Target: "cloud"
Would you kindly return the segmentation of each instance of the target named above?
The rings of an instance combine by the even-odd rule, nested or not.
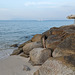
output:
[[[26,2],[24,3],[25,6],[29,7],[29,6],[34,6],[38,8],[73,8],[75,6],[74,3],[72,3],[70,4],[70,2],[49,2],[49,1],[35,2],[34,0],[33,2]],[[69,4],[70,4],[70,5]]]
[[[7,11],[9,9],[5,8],[0,8],[0,11]]]
[[[27,2],[23,5],[28,6],[40,5],[53,5],[58,3],[46,2]]]

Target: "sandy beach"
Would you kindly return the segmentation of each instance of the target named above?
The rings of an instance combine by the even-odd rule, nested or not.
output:
[[[29,60],[29,58],[25,58],[20,56],[9,56],[9,57],[5,59],[1,59],[0,62],[0,75],[33,75],[34,72],[38,70],[40,66],[33,66],[28,62]],[[28,71],[27,72],[24,68],[25,65],[31,69]]]

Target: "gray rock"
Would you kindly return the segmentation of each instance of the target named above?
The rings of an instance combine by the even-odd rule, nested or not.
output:
[[[33,66],[34,65],[40,65],[44,63],[50,56],[51,58],[51,50],[50,49],[42,48],[35,48],[31,51],[30,52],[30,60]]]
[[[38,48],[42,47],[42,46],[41,42],[30,42],[32,43],[27,43],[23,48],[24,53],[28,55],[30,51],[34,48]]]
[[[50,58],[42,65],[40,69],[35,72],[34,75],[75,75],[75,55],[72,55],[68,56],[60,57],[54,58]]]

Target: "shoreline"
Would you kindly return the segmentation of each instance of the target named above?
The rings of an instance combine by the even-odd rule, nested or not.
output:
[[[33,75],[33,74],[37,69],[38,71],[39,66],[33,66],[28,62],[29,60],[29,58],[25,58],[20,56],[9,56],[9,57],[5,59],[1,59],[0,62],[0,68],[1,66],[0,70],[0,74],[3,75]],[[24,69],[24,65],[28,66],[30,69],[30,71],[26,71],[22,69]],[[13,62],[13,63],[12,64],[12,62]]]
[[[18,46],[18,48],[12,52],[12,54],[6,58],[0,60],[0,74],[3,75],[49,75],[47,74],[56,75],[54,74],[59,75],[64,75],[65,72],[65,75],[69,74],[74,75],[75,73],[75,24],[72,25],[70,25],[58,27],[53,27],[46,31],[41,34],[37,34],[35,35],[29,40],[25,42]],[[15,47],[16,44],[13,44],[15,45],[11,45]]]

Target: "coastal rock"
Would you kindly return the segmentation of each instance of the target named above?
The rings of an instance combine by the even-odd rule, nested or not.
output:
[[[23,52],[23,49],[21,48],[19,49],[14,50],[12,54],[10,55],[18,55]]]
[[[18,54],[21,56],[27,58],[30,56],[28,55],[23,52],[24,53]]]
[[[51,50],[50,49],[42,48],[35,48],[31,51],[30,52],[30,60],[33,65],[42,65],[50,56],[51,58]]]
[[[28,55],[30,51],[34,48],[38,48],[42,47],[42,46],[41,42],[30,42],[32,43],[27,43],[23,48],[24,53]]]
[[[26,44],[31,42],[31,40],[29,40],[20,45],[19,46],[18,48],[21,48],[26,45]]]
[[[9,47],[18,47],[18,44],[14,44]]]
[[[46,41],[46,48],[50,48],[50,49],[54,50],[61,41],[61,37],[59,37],[56,35],[52,35],[48,37]]]
[[[60,35],[64,33],[64,30],[60,28],[54,27],[50,29],[51,35]]]
[[[71,56],[66,56],[53,58],[49,58],[39,69],[40,70],[38,70],[33,74],[36,75],[75,75],[75,55],[69,55]]]
[[[73,24],[74,25],[69,25],[65,26],[67,25],[59,27],[60,29],[64,29],[64,31],[69,30],[74,30],[75,32],[75,25]]]
[[[46,37],[46,38],[44,38],[44,40],[46,48],[48,48],[55,49],[58,45],[58,44],[68,37],[73,35],[74,37],[75,33],[75,26],[73,25],[69,25],[71,26],[63,26],[58,28],[54,27],[49,30],[49,35],[47,37],[46,36],[43,37]],[[44,34],[46,35],[46,33]],[[47,33],[48,33],[48,32],[47,31]]]
[[[73,35],[69,37],[68,37],[60,43],[56,49],[55,49],[53,53],[53,57],[57,57],[66,55],[71,54],[75,54],[75,34],[73,37]]]
[[[34,35],[34,36],[31,41],[34,42],[42,41],[41,40],[42,35],[41,34],[38,34]]]
[[[51,35],[50,30],[45,31],[43,34],[42,32],[42,36],[46,36],[47,37]]]

